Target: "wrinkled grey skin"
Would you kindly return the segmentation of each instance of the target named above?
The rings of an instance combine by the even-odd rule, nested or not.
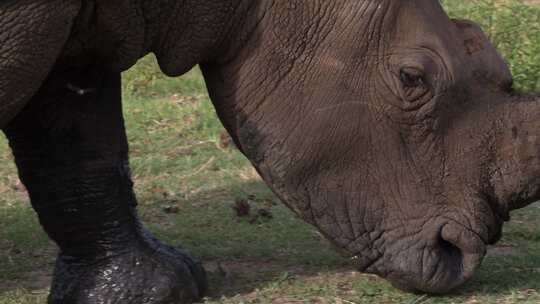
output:
[[[48,228],[47,218],[64,218],[57,213],[40,211],[39,188],[33,174],[40,165],[29,161],[28,143],[20,138],[31,138],[33,127],[28,127],[37,114],[39,100],[60,96],[47,90],[51,86],[60,92],[69,79],[66,69],[74,69],[83,81],[96,82],[84,71],[89,65],[112,75],[130,67],[143,55],[154,51],[165,74],[178,77],[200,63],[214,104],[223,123],[239,147],[282,201],[302,218],[317,227],[338,248],[357,259],[359,270],[383,276],[402,289],[432,293],[447,293],[469,279],[480,264],[488,245],[499,240],[503,222],[509,219],[509,211],[526,205],[540,198],[540,121],[540,96],[518,94],[512,91],[512,77],[505,63],[475,23],[449,19],[436,0],[393,1],[387,0],[181,0],[90,0],[8,0],[0,3],[0,123],[7,131],[21,173],[44,227],[64,252],[77,261],[77,245],[65,241],[57,229]],[[204,283],[187,254],[163,247],[142,229],[134,215],[132,227],[114,227],[139,241],[129,255],[115,246],[96,249],[103,267],[128,267],[125,256],[143,263],[130,274],[111,277],[123,287],[122,297],[114,294],[112,283],[80,284],[89,290],[62,292],[53,286],[50,303],[185,303],[202,295]],[[82,137],[68,144],[116,143],[114,136],[95,134],[83,121]],[[166,278],[152,297],[131,296],[143,288],[129,279],[137,276],[142,283],[161,275]],[[81,271],[72,261],[60,256],[55,281],[64,282],[63,276]],[[116,102],[114,85],[97,86],[98,94],[88,99]],[[103,157],[110,168],[127,159],[127,143],[119,148],[121,159]],[[187,266],[175,266],[177,277],[167,276],[167,265],[173,265],[174,256],[184,260]],[[121,168],[119,188],[132,191],[128,172]],[[94,238],[85,241],[84,229],[78,229],[78,244],[104,243]],[[101,116],[106,121],[121,121],[121,113],[112,110]],[[100,281],[88,274],[69,278],[70,282]],[[120,195],[117,200],[99,199],[111,206],[134,198]],[[163,253],[150,262],[140,257],[153,250]],[[74,154],[70,166],[87,161],[84,155]],[[31,158],[35,161],[64,150],[49,148],[50,152]],[[41,127],[54,143],[60,139],[48,127]],[[91,300],[99,286],[108,297]],[[95,179],[95,190],[114,177]],[[144,271],[146,263],[159,263],[155,272]],[[123,125],[112,124],[122,142]],[[171,282],[179,281],[181,291],[171,292]],[[113,154],[105,144],[95,154]],[[197,280],[199,288],[185,287],[188,280]],[[50,171],[63,172],[58,164]]]

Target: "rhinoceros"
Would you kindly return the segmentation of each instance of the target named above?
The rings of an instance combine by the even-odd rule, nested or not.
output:
[[[301,218],[313,225],[340,250],[355,258],[358,270],[379,275],[405,290],[439,294],[448,292],[468,281],[481,263],[487,246],[499,240],[503,223],[509,219],[509,211],[525,206],[540,198],[540,95],[515,92],[508,66],[476,23],[449,18],[437,0],[4,0],[0,2],[0,126],[8,137],[22,181],[45,230],[60,249],[48,302],[56,304],[117,303],[143,304],[188,303],[203,297],[207,285],[202,264],[183,250],[168,246],[151,235],[138,220],[128,161],[128,149],[121,106],[121,73],[149,53],[154,53],[164,74],[178,77],[197,65],[201,66],[216,112],[233,139],[277,196]]]

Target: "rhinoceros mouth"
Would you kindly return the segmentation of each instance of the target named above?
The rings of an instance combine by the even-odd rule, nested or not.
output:
[[[445,219],[442,223],[438,224],[438,228],[424,234],[424,241],[417,240],[417,244],[396,252],[386,253],[376,260],[362,265],[362,271],[376,274],[387,279],[397,288],[411,292],[418,292],[434,294],[442,294],[450,292],[464,283],[471,278],[476,270],[480,265],[486,253],[486,243],[485,239],[468,227],[452,220]]]

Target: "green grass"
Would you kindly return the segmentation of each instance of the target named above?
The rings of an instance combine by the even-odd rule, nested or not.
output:
[[[125,85],[124,89],[126,121],[131,147],[131,164],[142,216],[146,224],[162,239],[175,245],[181,245],[202,258],[209,273],[211,288],[208,303],[497,303],[540,303],[540,205],[536,204],[513,213],[513,219],[505,228],[504,238],[486,259],[482,267],[472,281],[451,296],[433,297],[401,293],[379,278],[354,272],[351,261],[338,255],[314,229],[298,219],[273,196],[244,157],[232,147],[223,144],[223,130],[208,99],[199,70],[194,70],[180,79],[165,78],[156,68],[154,58],[148,57],[124,75]],[[56,249],[41,230],[24,190],[18,181],[10,152],[4,140],[0,139],[0,249],[0,304],[44,303],[46,296]],[[518,51],[511,48],[502,35],[501,19],[517,23],[521,30],[527,27],[510,18],[516,9],[530,20],[539,20],[537,10],[516,5],[498,10],[490,23],[489,15],[493,13],[488,1],[473,3],[455,0],[446,2],[454,14],[472,17],[490,28],[490,36],[501,37],[498,45],[509,59],[518,76],[516,85],[523,89],[538,89],[539,61],[540,30],[528,29],[512,36],[512,45],[520,46]],[[250,216],[238,219],[231,207],[238,198],[250,199],[253,210],[262,209],[271,211],[273,218]],[[173,213],[164,210],[176,207]]]
[[[450,11],[452,17],[470,19],[479,23],[488,35],[493,43],[504,56],[511,68],[517,88],[523,90],[533,90],[540,91],[540,6],[532,6],[518,0],[485,0],[469,1],[441,0]]]

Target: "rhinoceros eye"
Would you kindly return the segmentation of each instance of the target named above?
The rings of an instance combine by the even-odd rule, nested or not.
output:
[[[400,72],[400,79],[402,83],[405,88],[411,88],[423,86],[425,85],[424,76],[422,72],[416,69],[412,68],[403,68]]]
[[[400,70],[399,76],[401,84],[402,98],[406,101],[411,103],[415,103],[418,101],[430,91],[429,87],[424,74],[421,70],[414,68],[405,67]]]

